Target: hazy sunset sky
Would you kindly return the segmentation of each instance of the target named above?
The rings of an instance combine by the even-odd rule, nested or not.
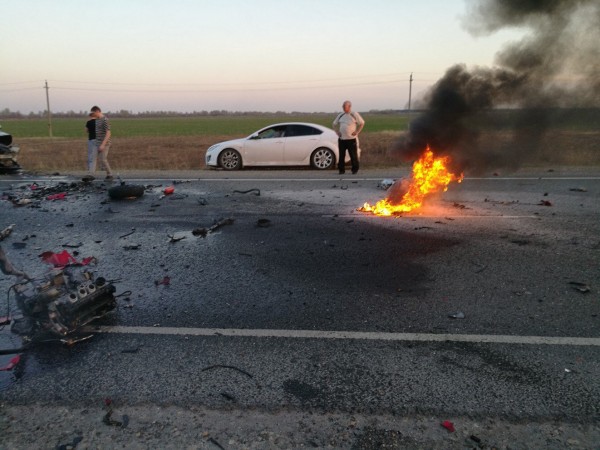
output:
[[[44,80],[48,80],[51,111],[86,111],[96,103],[106,111],[128,110],[135,112],[151,110],[193,111],[222,109],[234,111],[337,111],[344,99],[352,99],[355,110],[402,109],[408,104],[409,74],[413,72],[413,99],[442,76],[446,69],[456,63],[491,66],[496,52],[506,43],[519,38],[524,30],[504,30],[489,36],[474,37],[462,27],[470,3],[463,0],[373,0],[367,1],[339,0],[221,0],[109,0],[88,2],[79,0],[0,0],[2,27],[0,86],[0,108],[26,113],[46,110]]]

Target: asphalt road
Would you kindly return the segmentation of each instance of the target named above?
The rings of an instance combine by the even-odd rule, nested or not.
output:
[[[104,183],[66,185],[67,198],[19,207],[0,200],[1,228],[15,223],[13,234],[1,243],[14,265],[34,276],[48,269],[38,256],[43,251],[77,250],[79,257],[96,256],[95,274],[114,281],[119,297],[117,310],[98,321],[92,339],[70,347],[53,344],[39,346],[24,354],[17,370],[0,373],[0,400],[4,406],[90,408],[107,396],[121,406],[155,405],[262,414],[302,413],[356,415],[362,417],[457,417],[480,422],[489,417],[512,423],[553,422],[583,426],[578,442],[597,436],[600,405],[600,168],[522,170],[513,174],[464,179],[416,213],[381,218],[356,211],[364,202],[375,202],[386,195],[377,185],[382,179],[406,176],[406,170],[370,171],[340,177],[334,172],[257,170],[234,173],[207,171],[192,173],[128,174],[128,181],[148,186],[142,199],[108,202]],[[24,177],[0,177],[0,191],[25,195],[28,185],[54,186],[79,180],[75,177]],[[380,428],[364,426],[355,439],[393,439]],[[19,339],[6,328],[0,334],[1,347],[19,346]],[[203,237],[191,233],[197,228],[208,228],[222,219],[234,219]],[[0,291],[6,292],[15,279],[0,277]],[[174,195],[163,196],[161,191],[176,179]],[[168,275],[170,285],[155,284]],[[1,367],[11,356],[0,356]]]

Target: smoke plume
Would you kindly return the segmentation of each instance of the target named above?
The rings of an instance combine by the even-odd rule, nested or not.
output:
[[[470,69],[460,63],[451,67],[424,97],[419,107],[425,109],[425,113],[412,121],[407,137],[397,146],[404,159],[412,160],[419,156],[428,144],[436,154],[447,154],[451,156],[455,170],[475,172],[498,167],[516,167],[525,160],[535,158],[548,121],[555,120],[564,108],[596,108],[600,106],[600,2],[596,0],[471,0],[463,25],[474,35],[490,34],[505,27],[519,27],[529,30],[520,42],[510,43],[497,54],[493,68],[478,67]],[[511,108],[510,120],[513,126],[509,144],[495,149],[482,140],[481,129],[491,125],[486,122],[492,109]],[[493,121],[498,119],[498,113],[494,113]]]

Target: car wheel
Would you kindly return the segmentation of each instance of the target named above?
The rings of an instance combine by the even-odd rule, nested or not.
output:
[[[311,167],[322,170],[330,169],[334,166],[335,162],[335,157],[334,152],[327,148],[318,148],[312,153],[311,158]]]
[[[138,185],[134,185],[123,184],[115,186],[108,189],[108,193],[110,198],[116,200],[120,200],[130,198],[138,198],[143,196],[145,190],[144,186]]]
[[[218,158],[218,162],[219,166],[226,170],[237,170],[241,169],[242,165],[242,159],[240,153],[233,149],[225,149],[219,154]]]

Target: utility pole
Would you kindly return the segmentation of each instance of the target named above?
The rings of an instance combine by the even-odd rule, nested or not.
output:
[[[47,107],[48,128],[49,133],[49,137],[52,138],[53,136],[52,128],[51,115],[49,99],[49,87],[46,79],[45,84],[46,95]]]
[[[413,77],[413,73],[411,72],[409,80],[409,88],[408,107],[408,121],[410,124],[411,107],[412,87]]]

